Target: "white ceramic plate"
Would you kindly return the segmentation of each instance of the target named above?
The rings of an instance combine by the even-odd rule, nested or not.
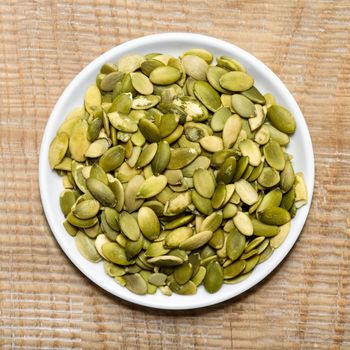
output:
[[[76,265],[78,269],[99,286],[118,297],[134,303],[150,307],[164,309],[193,309],[215,304],[226,300],[238,295],[254,286],[275,269],[288,253],[297,239],[302,229],[308,214],[311,202],[314,183],[314,158],[311,140],[307,126],[302,114],[296,102],[284,84],[271,70],[255,57],[243,50],[227,42],[211,37],[196,34],[182,33],[167,33],[143,37],[122,44],[113,48],[96,59],[81,71],[66,88],[56,104],[49,119],[43,136],[40,154],[39,175],[41,197],[43,206],[48,222],[57,241],[70,260]],[[307,205],[298,210],[296,217],[292,221],[291,230],[286,240],[273,254],[267,261],[257,266],[249,278],[236,285],[224,285],[220,291],[214,294],[209,294],[201,286],[195,296],[182,296],[174,294],[170,297],[164,296],[159,292],[155,295],[138,296],[119,285],[110,277],[105,274],[102,263],[96,264],[91,263],[83,258],[76,249],[73,238],[65,232],[62,223],[64,219],[59,206],[59,195],[63,188],[61,178],[50,169],[48,161],[48,150],[51,141],[54,137],[58,128],[70,110],[83,104],[84,93],[89,84],[94,83],[100,68],[106,62],[114,62],[123,56],[130,53],[138,53],[145,54],[153,52],[167,53],[177,56],[188,49],[197,47],[208,49],[214,56],[223,55],[231,56],[242,62],[255,80],[255,84],[262,93],[271,92],[277,99],[278,103],[290,110],[296,119],[297,127],[287,151],[294,155],[293,165],[296,171],[303,171],[308,189],[309,201]]]

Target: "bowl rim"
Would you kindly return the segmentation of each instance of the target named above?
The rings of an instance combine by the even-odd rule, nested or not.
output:
[[[169,32],[149,35],[127,41],[116,46],[99,56],[81,70],[66,87],[54,106],[46,125],[41,142],[39,160],[39,185],[41,200],[45,215],[51,230],[56,240],[69,259],[83,274],[100,287],[117,297],[136,304],[156,309],[177,310],[195,309],[217,304],[237,296],[253,287],[269,275],[284,259],[293,247],[301,232],[306,221],[311,205],[314,187],[315,168],[313,148],[309,131],[303,115],[296,101],[285,85],[271,69],[253,55],[231,43],[211,36],[186,32]],[[223,46],[241,56],[258,70],[266,72],[281,91],[283,95],[293,107],[294,111],[298,113],[297,124],[308,152],[308,168],[306,181],[308,192],[308,201],[299,220],[293,224],[297,233],[289,243],[287,247],[275,257],[274,262],[266,265],[266,269],[258,275],[251,274],[242,285],[236,284],[233,293],[215,293],[215,298],[211,298],[209,302],[204,298],[193,303],[186,300],[187,296],[181,296],[184,302],[180,305],[171,303],[167,305],[158,302],[155,296],[151,299],[133,294],[125,289],[129,293],[119,293],[105,285],[101,284],[94,275],[90,273],[86,265],[78,260],[67,248],[60,234],[56,232],[54,214],[50,208],[49,197],[45,190],[47,183],[46,175],[48,167],[47,155],[50,142],[49,132],[54,126],[61,106],[78,86],[85,76],[93,71],[104,63],[110,61],[121,52],[131,52],[139,46],[157,43],[165,41],[175,43],[191,43],[212,45],[219,49]]]

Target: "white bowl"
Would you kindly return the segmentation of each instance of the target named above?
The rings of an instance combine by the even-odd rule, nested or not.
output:
[[[227,42],[211,37],[197,34],[181,33],[167,33],[148,36],[129,41],[113,48],[97,58],[87,66],[75,77],[62,94],[55,106],[48,121],[43,137],[41,146],[39,168],[39,175],[41,198],[43,206],[48,222],[57,241],[65,253],[81,272],[102,288],[118,297],[134,303],[150,307],[164,309],[192,309],[212,305],[234,297],[254,286],[275,269],[288,253],[299,236],[308,215],[312,197],[314,182],[314,158],[312,145],[306,122],[294,98],[279,78],[265,65],[255,57],[243,50]],[[246,280],[234,285],[224,285],[217,293],[209,294],[200,286],[196,295],[188,296],[173,295],[169,297],[163,295],[158,291],[156,295],[139,296],[130,292],[105,274],[102,263],[94,264],[84,259],[76,249],[73,238],[66,232],[62,225],[64,219],[59,206],[59,195],[63,188],[61,178],[50,169],[48,161],[48,151],[50,143],[68,112],[75,107],[83,104],[84,93],[89,84],[94,83],[100,68],[106,62],[114,62],[123,56],[130,53],[138,53],[145,54],[153,52],[169,53],[177,56],[188,49],[197,47],[208,49],[214,56],[223,55],[231,56],[242,62],[255,80],[257,88],[262,92],[271,92],[277,99],[278,103],[290,110],[296,119],[297,129],[291,140],[288,151],[294,155],[293,164],[296,171],[303,171],[308,189],[309,200],[307,205],[298,210],[296,217],[292,221],[291,230],[286,240],[273,254],[267,261],[257,266],[253,272]]]

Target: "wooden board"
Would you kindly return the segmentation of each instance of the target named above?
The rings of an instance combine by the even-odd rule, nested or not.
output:
[[[106,1],[33,1],[3,1],[0,5],[0,336],[0,349],[174,349],[350,349],[350,76],[350,5],[348,0],[282,1],[238,1],[230,0],[204,1],[158,1],[154,0]],[[207,309],[182,312],[155,311],[126,303],[106,293],[83,276],[70,262],[58,246],[46,222],[40,202],[38,183],[38,154],[43,131],[53,106],[67,84],[88,63],[102,53],[121,42],[148,34],[166,31],[189,31],[207,34],[227,40],[251,52],[274,70],[292,91],[306,118],[313,141],[316,163],[316,178],[313,205],[303,233],[292,251],[278,269],[267,279],[241,297]]]

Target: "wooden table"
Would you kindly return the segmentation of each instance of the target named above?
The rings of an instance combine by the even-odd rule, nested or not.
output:
[[[3,1],[0,5],[0,227],[0,349],[7,349],[196,349],[350,349],[350,61],[350,5],[348,0],[290,1],[223,1],[158,1],[154,0],[106,1],[23,1]],[[306,118],[313,141],[316,163],[316,179],[313,203],[306,225],[298,242],[283,263],[271,276],[239,298],[202,310],[175,312],[146,309],[119,300],[93,284],[73,266],[57,244],[46,222],[39,197],[38,176],[38,154],[43,131],[53,106],[67,84],[85,65],[102,53],[121,42],[148,34],[168,31],[191,31],[210,35],[227,40],[251,52],[275,71],[292,91]]]

